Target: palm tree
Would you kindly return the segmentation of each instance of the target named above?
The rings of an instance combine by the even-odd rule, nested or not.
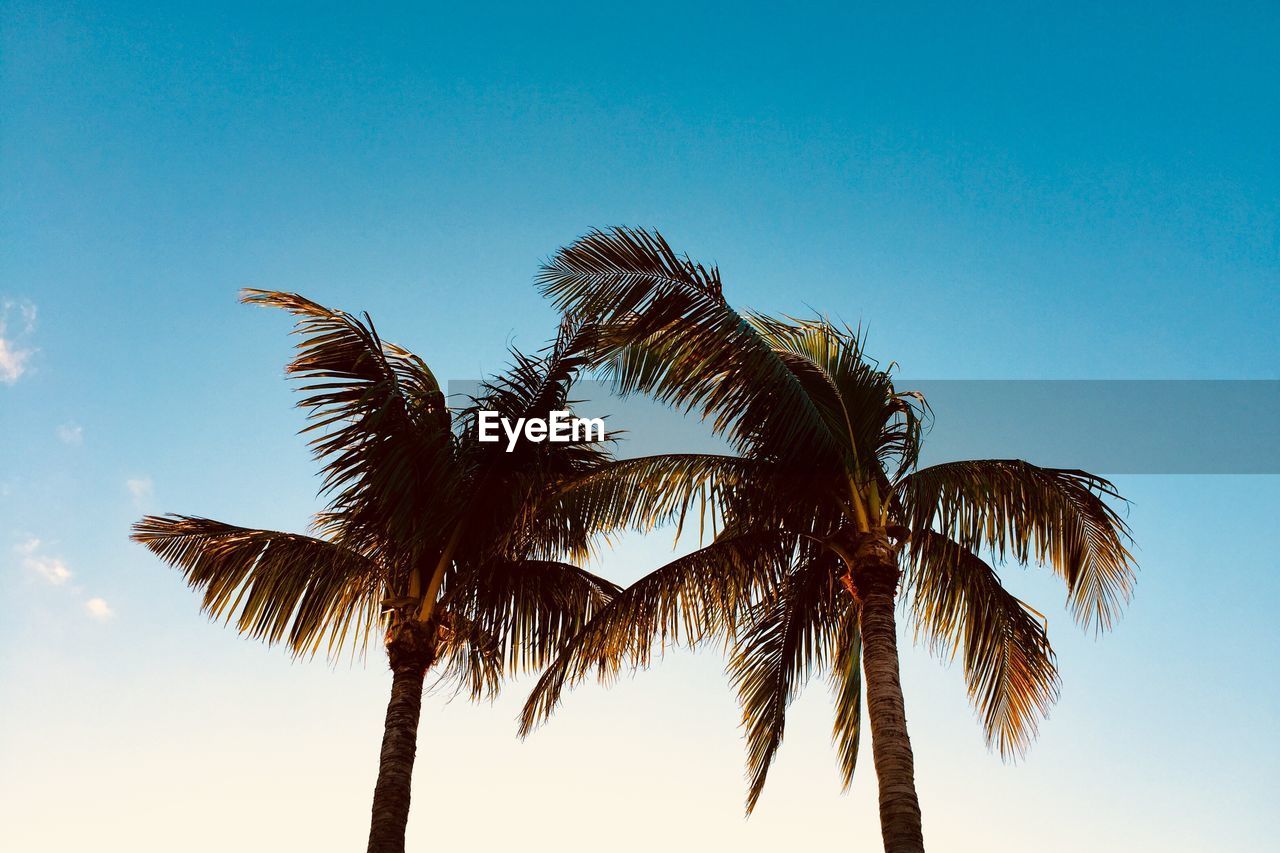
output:
[[[513,449],[477,440],[476,417],[485,409],[509,418],[538,417],[569,408],[566,396],[592,332],[588,327],[565,325],[550,350],[539,356],[515,355],[509,373],[483,385],[469,404],[452,414],[435,377],[421,359],[378,336],[371,320],[324,307],[295,294],[249,290],[243,301],[285,309],[296,316],[301,342],[288,371],[302,378],[313,453],[322,464],[326,510],[315,517],[312,536],[240,527],[190,515],[148,516],[134,526],[133,538],[182,571],[188,584],[203,593],[203,610],[268,643],[284,643],[297,655],[364,649],[373,630],[381,628],[393,677],[374,795],[368,851],[403,851],[424,679],[431,670],[477,697],[494,692],[503,673],[540,667],[618,588],[561,559],[585,554],[589,530],[581,519],[541,511],[542,497],[558,485],[603,466],[609,458],[598,443],[521,442]]]
[[[734,311],[724,299],[718,271],[676,254],[657,233],[619,228],[589,234],[562,250],[541,270],[540,285],[569,316],[602,324],[596,357],[622,393],[642,392],[704,418],[736,451],[726,456],[688,455],[618,463],[561,491],[561,512],[581,505],[616,524],[646,528],[691,512],[712,526],[711,543],[644,576],[599,611],[543,674],[524,709],[522,735],[548,717],[566,687],[593,673],[610,680],[626,665],[647,665],[655,645],[723,637],[731,643],[730,671],[743,711],[749,781],[747,812],[754,808],[783,735],[786,706],[814,670],[827,673],[834,684],[834,739],[846,788],[852,780],[862,728],[861,695],[865,683],[885,851],[923,851],[921,820],[899,671],[896,605],[901,597],[918,636],[943,653],[961,653],[967,685],[989,741],[1004,757],[1024,751],[1058,692],[1058,673],[1041,616],[1005,589],[992,563],[1008,559],[1050,566],[1065,582],[1071,607],[1081,625],[1108,628],[1129,596],[1134,577],[1126,526],[1105,499],[1121,499],[1110,482],[1082,471],[1042,468],[1017,460],[990,459],[917,467],[923,426],[930,413],[921,395],[896,391],[889,373],[865,357],[859,333],[824,320],[778,320]]]

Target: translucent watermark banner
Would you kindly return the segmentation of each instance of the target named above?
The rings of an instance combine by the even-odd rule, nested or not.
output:
[[[919,464],[974,458],[1019,458],[1042,466],[1080,468],[1099,474],[1280,474],[1280,380],[918,380],[894,377],[897,390],[922,392],[932,412]],[[726,452],[727,448],[694,413],[687,416],[642,396],[619,398],[607,383],[590,379],[573,386],[574,414],[584,417],[604,417],[609,433],[618,437],[616,453],[623,458],[668,452]],[[478,381],[449,382],[450,405],[461,406],[479,390]]]

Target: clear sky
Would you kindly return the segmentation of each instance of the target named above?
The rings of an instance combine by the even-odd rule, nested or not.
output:
[[[1280,8],[1273,3],[993,5],[746,6],[485,4],[481,12],[417,4],[102,4],[0,0],[0,849],[352,850],[363,844],[389,676],[378,658],[354,667],[295,662],[205,621],[175,573],[125,539],[141,512],[177,511],[300,531],[314,508],[316,484],[281,368],[289,353],[285,318],[235,304],[240,286],[287,289],[374,316],[385,336],[420,352],[442,377],[468,379],[503,366],[507,344],[536,347],[555,320],[529,283],[539,260],[593,225],[657,226],[678,247],[721,266],[732,302],[768,311],[821,310],[871,327],[871,350],[912,376],[944,378],[1277,378],[1280,317]],[[1096,641],[1073,628],[1052,582],[1009,569],[1010,583],[1047,611],[1065,680],[1062,700],[1027,760],[1009,767],[985,750],[958,672],[913,651],[903,657],[906,695],[929,843],[946,851],[1274,850],[1274,768],[1280,765],[1280,643],[1275,626],[1277,477],[1122,477],[1143,570],[1134,604],[1116,632]],[[850,795],[839,794],[822,683],[797,703],[781,758],[755,817],[742,820],[742,748],[733,701],[716,654],[682,655],[611,690],[582,687],[548,728],[520,744],[513,719],[526,683],[491,707],[432,698],[424,710],[410,848],[766,850],[797,844],[876,849],[874,776],[868,759]],[[625,582],[666,557],[667,541],[628,541],[598,569]]]

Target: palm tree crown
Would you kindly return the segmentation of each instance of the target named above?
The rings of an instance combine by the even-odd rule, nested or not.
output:
[[[1058,675],[1041,616],[1003,588],[992,560],[1043,563],[1063,578],[1073,612],[1084,626],[1109,627],[1129,594],[1134,576],[1126,525],[1105,500],[1119,497],[1111,483],[1083,471],[1041,468],[1019,460],[979,460],[917,467],[928,407],[921,395],[896,391],[889,372],[866,357],[858,332],[823,319],[777,319],[733,310],[723,297],[719,271],[676,254],[658,233],[619,228],[589,234],[558,253],[543,268],[540,285],[570,317],[600,325],[594,357],[623,393],[641,392],[705,418],[736,452],[725,456],[685,455],[617,463],[564,489],[557,500],[642,529],[694,512],[712,524],[712,541],[640,579],[599,611],[540,679],[521,720],[525,733],[552,712],[564,687],[594,673],[611,679],[625,666],[648,663],[654,643],[726,637],[732,645],[729,669],[741,703],[748,751],[748,810],[754,808],[783,735],[786,706],[812,672],[825,672],[834,686],[834,738],[846,786],[852,779],[858,751],[865,674],[886,850],[923,850],[898,672],[894,604],[901,595],[918,634],[943,652],[957,653],[988,739],[1004,756],[1023,751],[1058,692]]]
[[[304,655],[363,648],[376,628],[382,630],[395,679],[369,849],[401,850],[423,675],[431,668],[477,697],[495,692],[504,673],[540,667],[616,590],[615,586],[565,561],[586,554],[592,529],[582,519],[556,513],[544,499],[564,484],[604,466],[610,457],[599,443],[520,442],[508,453],[504,445],[479,442],[473,421],[483,409],[511,418],[538,417],[571,407],[567,395],[593,333],[588,326],[566,324],[549,350],[535,357],[513,352],[514,364],[506,374],[483,384],[477,395],[452,412],[435,377],[421,358],[380,338],[371,320],[330,309],[295,294],[251,290],[244,293],[245,302],[282,308],[296,316],[301,342],[288,371],[301,378],[312,450],[321,463],[326,507],[313,521],[313,536],[246,528],[194,516],[148,516],[135,525],[133,538],[182,571],[188,583],[202,592],[205,611],[234,623],[239,631]]]

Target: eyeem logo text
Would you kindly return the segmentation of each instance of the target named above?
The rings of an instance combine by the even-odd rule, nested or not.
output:
[[[501,442],[503,432],[507,439],[506,452],[512,452],[522,434],[529,442],[539,443],[545,441],[561,443],[603,441],[605,437],[605,427],[603,418],[577,418],[568,410],[554,410],[548,418],[518,418],[513,422],[494,411],[484,410],[478,415],[478,441],[486,443]]]

